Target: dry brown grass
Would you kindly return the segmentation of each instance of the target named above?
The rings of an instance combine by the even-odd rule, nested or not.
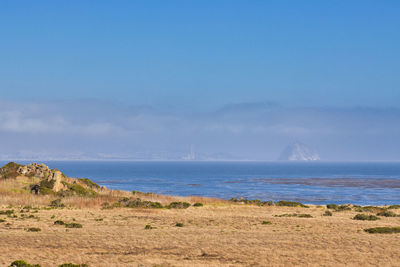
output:
[[[109,210],[102,210],[96,206],[105,199],[112,200],[114,196],[107,195],[98,200],[68,199],[75,204],[79,203],[83,208],[70,208],[47,210],[41,210],[35,214],[41,220],[25,220],[3,216],[7,221],[0,224],[0,265],[5,266],[16,259],[24,259],[33,263],[40,263],[44,266],[53,266],[65,262],[87,263],[91,266],[195,266],[370,266],[400,266],[400,243],[398,234],[384,235],[374,235],[366,233],[362,229],[380,226],[400,226],[400,217],[384,218],[375,222],[351,220],[356,211],[334,212],[332,217],[321,216],[326,209],[313,206],[307,210],[314,218],[305,219],[292,217],[274,217],[284,213],[304,213],[305,209],[284,207],[261,207],[224,203],[215,206],[216,201],[199,208],[192,207],[182,210],[117,208]],[[83,224],[83,229],[68,229],[54,224],[55,219]],[[38,227],[41,232],[26,232],[23,228]],[[164,196],[164,201],[178,199]],[[177,222],[183,223],[184,227],[175,227]],[[155,229],[144,229],[148,223]],[[271,225],[263,225],[262,221],[270,221]],[[187,200],[185,197],[177,200]]]
[[[86,263],[92,266],[363,266],[400,266],[400,234],[368,234],[363,229],[374,227],[400,226],[400,217],[383,217],[378,221],[356,221],[352,219],[357,212],[351,211],[333,212],[333,216],[323,216],[326,207],[311,206],[310,208],[268,206],[262,207],[232,203],[224,200],[198,197],[179,197],[106,190],[95,198],[71,197],[61,200],[68,207],[60,209],[46,209],[55,196],[35,196],[26,191],[12,189],[30,182],[23,180],[0,181],[0,210],[10,209],[10,204],[15,211],[16,218],[0,215],[0,219],[6,219],[0,225],[0,266],[6,266],[15,260],[22,259],[45,266],[56,266],[64,262]],[[144,200],[156,201],[166,205],[174,201],[198,202],[205,203],[204,207],[183,209],[151,209],[125,208],[101,209],[103,203],[114,203],[123,197],[138,197]],[[33,213],[35,217],[30,219],[25,211],[23,218],[20,209],[27,205],[46,208]],[[78,229],[53,224],[57,220],[82,224],[84,228]],[[275,215],[310,213],[314,218],[278,217]],[[28,232],[23,229],[40,228],[41,232]],[[183,223],[183,227],[176,227],[176,223]],[[147,224],[151,225],[151,229],[144,229]],[[262,224],[267,220],[272,224]]]

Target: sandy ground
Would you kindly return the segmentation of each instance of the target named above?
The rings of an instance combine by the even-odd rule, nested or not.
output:
[[[43,266],[56,266],[64,262],[86,263],[90,266],[400,266],[400,234],[368,234],[362,229],[379,226],[400,226],[400,217],[390,218],[383,217],[380,221],[357,221],[350,219],[357,213],[352,211],[334,212],[332,217],[322,216],[326,207],[297,208],[281,207],[262,207],[234,204],[210,205],[202,207],[192,207],[182,210],[170,210],[117,208],[109,210],[102,210],[98,208],[84,209],[66,209],[40,210],[36,213],[28,212],[26,216],[31,214],[41,219],[32,218],[22,219],[18,208],[14,207],[18,218],[11,218],[4,215],[0,215],[5,222],[0,223],[0,266],[6,266],[16,259],[23,259],[31,263],[39,263]],[[68,229],[63,226],[53,224],[55,220],[82,223],[83,229]],[[273,217],[284,213],[310,213],[314,218]],[[30,227],[41,227],[41,232],[28,232],[24,229]],[[148,230],[144,229],[148,223],[155,228]],[[183,223],[184,227],[176,227],[177,222]],[[268,221],[272,224],[263,225],[262,221]],[[0,210],[8,209],[4,205]]]

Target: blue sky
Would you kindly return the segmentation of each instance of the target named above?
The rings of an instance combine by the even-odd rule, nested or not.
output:
[[[292,106],[372,106],[376,107],[399,106],[400,86],[400,33],[400,2],[396,1],[362,1],[76,1],[0,1],[1,40],[0,45],[0,83],[3,97],[10,99],[25,98],[69,99],[82,98],[92,98],[122,101],[128,104],[172,106],[198,110],[215,108],[229,103],[261,101],[270,101]]]
[[[24,157],[34,154],[38,157],[56,157],[61,154],[94,158],[100,154],[119,157],[166,155],[180,158],[192,144],[205,157],[224,157],[240,159],[275,160],[285,146],[294,141],[300,141],[316,148],[325,160],[400,160],[400,111],[400,1],[394,1],[203,1],[6,1],[0,1],[0,133],[2,150],[12,157]]]

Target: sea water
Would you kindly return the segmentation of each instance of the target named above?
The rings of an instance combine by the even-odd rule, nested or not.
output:
[[[348,203],[363,205],[371,205],[400,204],[400,162],[338,163],[314,162],[308,163],[276,162],[197,162],[193,161],[173,162],[148,162],[60,161],[43,162],[51,168],[58,168],[70,177],[88,178],[111,189],[117,189],[183,196],[202,196],[228,199],[241,197],[245,198],[277,201],[282,200],[298,201],[311,204]]]

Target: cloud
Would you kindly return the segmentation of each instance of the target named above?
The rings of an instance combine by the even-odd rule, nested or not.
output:
[[[183,157],[191,145],[195,145],[197,154],[204,158],[214,158],[218,155],[234,159],[275,160],[285,146],[295,140],[301,141],[313,147],[320,153],[322,158],[329,160],[399,160],[400,142],[397,137],[400,133],[400,109],[347,108],[288,108],[272,103],[247,103],[231,104],[212,112],[193,113],[181,112],[145,106],[135,107],[95,100],[80,100],[78,101],[37,101],[33,102],[15,101],[0,101],[0,144],[4,156],[13,157],[36,154],[42,157],[48,156],[66,158],[111,158],[144,159],[148,158],[179,159]]]

